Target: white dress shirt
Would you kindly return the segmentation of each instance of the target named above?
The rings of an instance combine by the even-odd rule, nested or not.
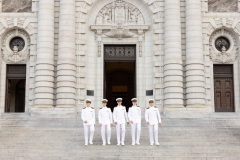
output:
[[[114,108],[113,115],[114,122],[117,122],[119,124],[123,124],[127,122],[129,122],[126,110],[126,107],[122,106],[118,106]]]
[[[133,121],[133,123],[141,123],[141,110],[139,106],[133,106],[129,108],[128,116],[129,120],[129,121]]]
[[[161,123],[161,118],[160,114],[159,109],[154,106],[147,108],[145,114],[145,119],[147,123],[148,121],[150,125],[154,125],[160,123]]]
[[[82,121],[83,119],[83,123],[89,125],[94,124],[95,124],[95,112],[94,108],[90,107],[87,107],[83,108],[81,115]],[[87,122],[88,123],[84,123],[86,120]]]
[[[101,108],[100,108],[98,116],[99,121],[99,125],[100,124],[104,125],[111,124],[113,123],[112,114],[112,113],[110,109],[111,108],[103,107]]]

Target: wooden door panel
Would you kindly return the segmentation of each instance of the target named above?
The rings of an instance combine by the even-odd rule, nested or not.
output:
[[[219,65],[215,66],[214,67],[214,71],[217,71],[214,74],[214,93],[215,111],[218,112],[234,112],[234,97],[233,78],[232,65],[226,65],[225,67],[221,65],[222,66]]]

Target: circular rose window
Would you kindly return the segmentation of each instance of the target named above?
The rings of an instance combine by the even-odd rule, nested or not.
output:
[[[227,38],[223,37],[220,37],[216,39],[215,44],[216,49],[221,52],[223,49],[223,47],[226,51],[227,50],[230,48],[230,42]]]
[[[18,49],[18,53],[19,52],[24,49],[25,45],[25,43],[24,39],[23,39],[20,37],[14,37],[10,42],[10,47],[12,51],[14,51],[14,47],[15,45]]]

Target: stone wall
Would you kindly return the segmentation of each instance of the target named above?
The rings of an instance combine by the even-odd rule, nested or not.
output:
[[[165,98],[164,87],[164,71],[165,39],[165,0],[133,0],[132,3],[145,15],[150,29],[146,31],[143,43],[143,53],[141,58],[137,52],[137,64],[140,69],[136,72],[139,78],[137,81],[137,94],[140,106],[145,107],[149,98],[155,98],[157,107],[163,112],[165,108],[164,103]],[[76,105],[79,110],[85,103],[85,98],[92,98],[94,107],[99,107],[103,94],[103,56],[98,57],[98,41],[96,36],[96,32],[89,28],[95,23],[96,15],[103,6],[115,0],[76,0],[76,30],[75,34],[76,40],[76,58],[77,62],[76,87]],[[210,58],[209,39],[212,33],[218,29],[225,28],[234,31],[233,35],[240,36],[240,17],[237,6],[240,1],[226,1],[202,0],[202,22],[203,38],[203,50],[205,78],[205,99],[206,103],[204,107],[196,109],[196,115],[199,116],[203,113],[214,112],[213,78],[212,67],[213,63]],[[19,8],[9,9],[13,1],[11,0],[0,0],[0,5],[3,5],[0,15],[1,19],[0,28],[0,34],[3,35],[9,30],[17,27],[25,30],[30,34],[31,40],[31,48],[30,59],[27,64],[27,76],[26,109],[34,107],[35,93],[35,80],[37,44],[38,22],[35,11],[38,12],[38,0],[31,1],[31,10],[27,10],[26,6],[23,12],[29,12],[33,11],[35,13],[14,13],[10,15],[2,12],[21,12]],[[186,0],[180,0],[180,7],[181,49],[183,68],[183,94],[184,106],[180,109],[186,112],[189,108],[186,107],[187,94],[186,70],[186,60],[187,56],[186,51]],[[56,106],[57,82],[57,68],[59,48],[59,34],[60,0],[55,0],[54,17],[54,107]],[[1,77],[0,86],[0,104],[1,112],[3,112],[4,104],[6,67],[6,63],[0,58],[0,62],[1,68],[0,73]],[[120,40],[116,38],[107,38],[105,36],[101,42],[101,48],[105,44],[136,44],[138,52],[139,50],[139,43],[137,38],[127,38]],[[236,76],[234,80],[235,88],[235,105],[238,112],[239,110],[239,81],[240,75],[238,69],[239,58],[230,64],[234,64]],[[94,90],[94,97],[85,95],[87,90]],[[154,90],[154,96],[146,96],[146,90]],[[230,10],[222,10],[222,6],[228,6]],[[220,12],[236,12],[234,13],[218,13]],[[179,112],[173,109],[175,114],[179,114]],[[20,1],[24,3],[29,1]]]
[[[238,12],[238,0],[208,0],[208,7],[210,12]]]
[[[2,12],[31,12],[32,10],[32,0],[2,0]]]

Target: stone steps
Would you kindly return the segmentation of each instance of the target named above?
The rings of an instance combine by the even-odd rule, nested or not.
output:
[[[35,118],[25,114],[1,114],[0,143],[0,160],[39,160],[43,159],[52,160],[96,160],[103,160],[107,159],[126,160],[134,159],[139,160],[157,159],[172,160],[240,160],[240,118],[236,117],[215,117],[207,119],[163,119],[163,126],[159,128],[159,138],[160,146],[150,146],[149,141],[147,125],[143,121],[142,126],[141,138],[139,146],[131,146],[131,130],[130,125],[126,127],[126,135],[125,146],[116,146],[116,127],[112,127],[112,134],[111,145],[102,146],[99,124],[95,126],[94,145],[84,146],[83,124],[80,118],[77,114],[75,118]]]

